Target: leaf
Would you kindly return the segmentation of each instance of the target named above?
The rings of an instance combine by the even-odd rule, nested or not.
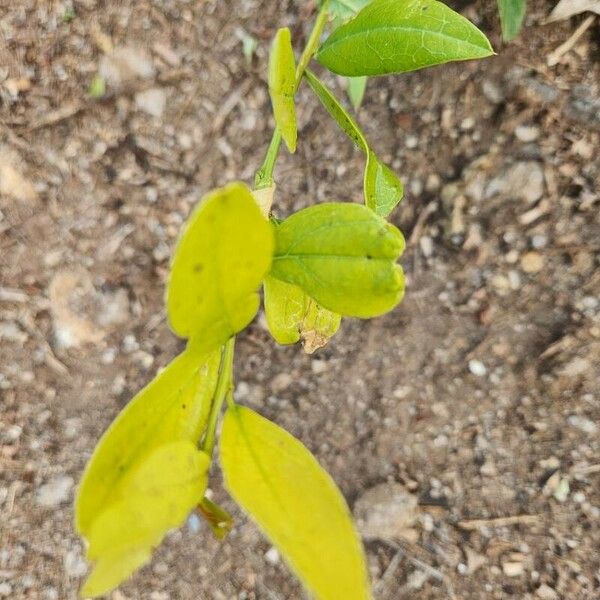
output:
[[[270,275],[285,282],[297,285],[322,306],[333,312],[346,316],[369,318],[388,312],[400,302],[404,293],[404,278],[402,269],[396,262],[406,246],[401,232],[365,206],[346,203],[323,203],[299,211],[275,227],[276,246],[272,269]]]
[[[564,20],[581,13],[589,11],[600,15],[600,0],[560,0],[552,11],[547,20],[549,22]]]
[[[345,500],[330,477],[305,447],[288,433],[248,408],[234,407],[228,409],[224,419],[220,448],[221,463],[227,489],[235,500],[255,521],[270,540],[280,551],[294,572],[318,600],[367,600],[371,598],[363,551]]]
[[[210,462],[208,455],[198,450],[193,442],[186,440],[179,440],[157,447],[140,463],[124,477],[111,502],[93,522],[89,531],[87,558],[95,563],[92,571],[82,589],[82,595],[94,597],[108,593],[150,558],[153,548],[158,545],[169,530],[181,526],[190,512],[201,500],[207,485],[207,475]]]
[[[330,0],[329,5],[329,14],[342,20],[347,20],[353,16],[368,4],[372,0]]]
[[[284,345],[293,344],[302,339],[306,353],[310,354],[324,346],[328,341],[338,330],[341,322],[341,316],[324,308],[311,298],[299,287],[271,277],[266,277],[264,284],[264,296],[265,312],[269,330],[278,343]]]
[[[78,490],[75,511],[76,527],[80,534],[89,539],[94,522],[105,508],[117,500],[129,474],[152,452],[158,447],[176,440],[186,440],[196,443],[204,431],[217,381],[221,354],[220,350],[202,358],[188,349],[176,358],[125,407],[102,437],[88,463]]]
[[[485,35],[466,19],[442,3],[435,0],[374,0],[358,13],[356,17],[334,31],[321,47],[317,55],[317,60],[334,73],[347,76],[371,76],[412,71],[425,67],[454,61],[481,58],[492,55],[493,51]]]
[[[224,539],[230,531],[233,525],[233,517],[221,507],[206,497],[205,496],[198,507],[198,511],[207,522],[214,536],[219,540]]]
[[[404,192],[402,183],[396,175],[386,166],[381,162],[369,146],[363,132],[352,116],[344,109],[331,92],[313,73],[307,70],[305,76],[309,84],[325,108],[346,134],[365,154],[367,158],[363,181],[365,204],[380,216],[387,217],[402,199]]]
[[[296,149],[297,135],[297,124],[294,98],[295,94],[296,67],[291,40],[291,34],[289,28],[280,28],[277,33],[272,46],[269,63],[269,90],[276,124],[290,152],[294,153]]]
[[[503,38],[506,42],[512,40],[520,31],[525,16],[526,8],[526,0],[497,0],[498,7],[502,29]]]
[[[272,230],[267,220],[262,214],[249,189],[243,183],[234,183],[208,194],[192,214],[176,248],[167,290],[167,312],[172,329],[181,337],[192,338],[191,343],[198,352],[209,351],[220,346],[230,337],[247,326],[258,310],[259,300],[257,290],[270,267],[273,248]]]
[[[368,77],[351,77],[347,79],[348,85],[347,92],[355,111],[358,111],[363,101],[368,80]]]
[[[101,98],[105,95],[106,91],[106,82],[102,76],[97,73],[90,84],[88,91],[88,95],[92,98],[97,99]]]
[[[262,188],[253,190],[252,194],[262,213],[265,218],[269,217],[273,203],[276,190],[276,184],[272,182],[272,185]]]

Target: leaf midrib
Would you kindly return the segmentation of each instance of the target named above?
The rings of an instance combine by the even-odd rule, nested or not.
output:
[[[391,31],[408,32],[420,34],[427,33],[444,39],[462,43],[470,47],[491,52],[489,48],[475,44],[464,39],[428,29],[421,29],[404,25],[383,25],[385,26],[370,28],[346,34],[344,36],[340,35],[339,38],[324,44],[316,58],[325,53],[335,49],[335,47],[350,40],[350,39],[368,34],[382,32]]]

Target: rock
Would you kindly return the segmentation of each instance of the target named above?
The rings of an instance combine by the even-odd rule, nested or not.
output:
[[[274,393],[280,393],[286,389],[292,384],[293,380],[292,376],[287,373],[281,373],[276,375],[271,382],[271,387]]]
[[[108,54],[102,57],[99,67],[99,76],[105,81],[107,85],[115,89],[121,89],[136,80],[145,80],[152,79],[155,75],[155,69],[151,57],[147,51],[141,48],[135,47],[118,47]]]
[[[567,418],[569,424],[574,427],[578,429],[591,436],[596,435],[598,428],[596,424],[592,421],[584,417],[577,415],[572,415]]]
[[[472,574],[487,563],[487,558],[483,555],[479,554],[470,548],[465,546],[465,552],[467,560],[467,564],[466,565],[467,569],[465,574]]]
[[[7,598],[11,597],[12,593],[12,586],[7,582],[3,582],[1,583],[0,584],[0,597],[3,598]]]
[[[6,195],[24,203],[33,203],[38,197],[37,193],[33,185],[23,174],[19,166],[24,162],[15,152],[4,146],[0,145],[0,195]]]
[[[70,497],[74,482],[72,477],[65,475],[61,475],[52,479],[37,490],[36,497],[36,501],[38,505],[49,508],[57,506],[68,501]]]
[[[0,341],[5,340],[9,342],[13,342],[21,345],[25,343],[28,339],[28,335],[23,331],[20,328],[17,324],[11,321],[6,322],[0,322]]]
[[[127,290],[124,288],[120,288],[102,294],[102,300],[100,303],[100,310],[96,318],[97,323],[102,327],[112,327],[124,324],[128,322],[130,318],[130,304]]]
[[[390,541],[406,537],[406,533],[415,523],[417,516],[417,508],[418,502],[416,496],[410,493],[399,483],[393,482],[378,485],[366,491],[356,502],[354,512],[358,528],[363,538],[370,540],[376,539]]]
[[[562,478],[554,491],[553,495],[556,500],[561,503],[564,503],[567,499],[569,495],[570,491],[570,486],[569,482],[567,478]]]
[[[50,300],[50,308],[53,320],[54,335],[57,346],[64,348],[78,347],[86,343],[97,343],[103,339],[105,333],[93,320],[90,313],[95,313],[97,297],[89,274],[85,270],[81,269],[76,271],[62,271],[57,273],[50,283],[48,293]]]
[[[265,558],[268,563],[273,565],[277,565],[280,561],[280,556],[279,552],[276,548],[272,547],[265,553]]]
[[[546,584],[542,584],[536,591],[536,596],[542,600],[559,600],[559,596],[557,592],[552,588]]]
[[[515,130],[515,135],[518,140],[525,143],[529,143],[533,142],[539,138],[540,133],[539,128],[529,125],[519,125]]]
[[[328,369],[328,366],[327,361],[319,359],[313,359],[311,362],[311,367],[314,374],[321,374],[325,373]]]
[[[66,552],[64,559],[64,566],[65,572],[68,577],[79,578],[86,574],[87,570],[87,565],[79,549],[75,550],[70,550]]]
[[[150,88],[150,89],[139,92],[135,95],[135,101],[137,108],[145,112],[154,117],[159,118],[163,115],[166,105],[167,99],[167,95],[165,90],[161,88]]]
[[[474,375],[478,377],[484,377],[487,373],[487,368],[482,362],[478,360],[473,359],[468,362],[469,371]]]
[[[586,374],[591,372],[592,366],[589,360],[585,358],[581,357],[575,357],[561,368],[559,372],[561,376],[568,377],[579,377]]]
[[[533,204],[540,200],[544,194],[545,184],[545,179],[542,167],[537,161],[522,161],[511,165],[489,182],[485,194],[486,198],[491,198],[499,195],[508,199],[513,199],[522,200],[528,204]]]
[[[543,269],[545,263],[544,258],[540,253],[534,251],[530,251],[523,255],[521,259],[521,266],[522,270],[526,273],[532,274],[537,273]]]
[[[424,257],[428,258],[432,256],[434,250],[433,241],[431,237],[424,235],[419,240],[421,251]]]
[[[508,562],[504,562],[502,566],[503,572],[507,577],[520,577],[524,572],[524,566],[522,562],[506,561]]]
[[[499,86],[494,82],[490,80],[484,80],[482,87],[482,91],[487,100],[494,104],[500,104],[504,101],[505,97],[503,92]]]

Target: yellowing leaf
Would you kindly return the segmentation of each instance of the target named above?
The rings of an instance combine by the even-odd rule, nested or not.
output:
[[[220,446],[220,452],[226,487],[236,501],[256,522],[311,593],[319,600],[367,600],[371,597],[363,552],[345,500],[330,477],[305,447],[288,433],[249,409],[242,407],[229,408],[225,415]]]
[[[215,537],[220,540],[224,539],[230,531],[233,525],[233,517],[221,507],[206,497],[205,496],[198,507],[198,511],[206,521],[211,529]]]
[[[242,183],[234,183],[209,194],[192,214],[176,249],[167,291],[167,310],[172,329],[182,337],[191,338],[191,344],[197,352],[209,351],[220,346],[233,335],[247,326],[254,317],[259,307],[258,289],[271,264],[273,247],[273,238],[270,225],[262,214],[249,188]]]
[[[79,487],[75,510],[76,525],[80,534],[89,539],[94,523],[102,512],[120,497],[128,475],[158,447],[176,440],[186,440],[196,443],[204,430],[216,385],[220,360],[220,350],[202,358],[188,350],[176,358],[146,387],[125,407],[100,440],[86,468]]]
[[[344,316],[369,318],[380,315],[394,308],[402,299],[404,292],[404,278],[402,268],[395,263],[405,248],[404,239],[400,231],[365,206],[347,203],[323,203],[299,211],[275,227],[276,239],[275,257],[270,275],[285,282],[295,284],[326,309]]]
[[[346,134],[363,152],[366,156],[366,164],[364,174],[364,196],[366,205],[382,217],[387,217],[403,197],[404,191],[401,181],[390,169],[381,162],[369,146],[364,134],[355,120],[341,105],[327,87],[311,72],[307,70],[304,75],[307,81],[325,108]]]
[[[327,341],[338,331],[341,321],[341,316],[324,308],[311,298],[299,287],[271,277],[266,277],[264,284],[264,293],[265,313],[270,332],[278,343],[284,345],[297,343],[302,337],[305,350],[309,354],[326,345]]]
[[[335,30],[323,44],[317,55],[317,60],[334,73],[347,76],[371,76],[412,71],[425,67],[454,61],[487,57],[494,53],[484,34],[465,18],[437,0],[373,0],[352,19]]]
[[[289,28],[283,28],[278,30],[272,46],[269,64],[269,90],[276,124],[290,152],[294,153],[296,149],[297,137],[297,124],[294,98],[295,92],[296,67],[291,40],[291,34]]]
[[[87,555],[95,564],[82,590],[84,596],[97,596],[108,593],[150,558],[151,552],[161,541],[169,530],[180,526],[194,507],[201,501],[207,485],[207,474],[210,461],[208,455],[198,450],[193,442],[181,440],[160,446],[147,455],[137,466],[125,475],[112,501],[93,522],[88,537],[89,545]]]

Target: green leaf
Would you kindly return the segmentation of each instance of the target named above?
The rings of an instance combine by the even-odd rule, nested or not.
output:
[[[270,267],[273,249],[273,239],[271,227],[261,212],[248,187],[241,183],[234,183],[209,194],[192,214],[175,251],[167,292],[167,309],[171,327],[180,337],[191,338],[191,343],[198,352],[209,351],[222,345],[230,337],[247,326],[256,314],[259,306],[258,288]]]
[[[347,79],[348,86],[347,89],[348,95],[355,111],[358,111],[363,101],[368,80],[368,77],[351,77]]]
[[[217,381],[221,354],[220,350],[203,357],[187,350],[177,357],[126,406],[102,437],[88,463],[78,490],[75,511],[76,527],[80,534],[89,538],[94,522],[104,510],[119,498],[130,474],[151,453],[158,447],[176,440],[186,440],[196,443],[204,431]]]
[[[328,10],[329,8],[329,14],[334,17],[345,21],[353,16],[368,4],[372,0],[330,0]],[[321,1],[319,5],[323,5]]]
[[[309,354],[326,345],[327,341],[338,331],[341,321],[341,316],[324,308],[311,298],[299,287],[271,277],[266,277],[264,284],[264,300],[266,317],[269,329],[275,340],[281,345],[294,344],[302,339],[304,343],[304,350]]]
[[[380,216],[387,217],[402,199],[404,192],[402,183],[396,175],[378,159],[375,153],[371,150],[361,129],[354,119],[341,105],[329,89],[308,69],[304,74],[310,86],[325,108],[346,134],[365,154],[367,159],[363,180],[365,204]]]
[[[106,83],[100,74],[96,74],[90,84],[88,91],[89,96],[95,99],[101,98],[105,95],[106,91]]]
[[[289,28],[283,28],[278,30],[272,46],[269,63],[269,90],[276,124],[290,152],[294,153],[296,149],[297,135],[297,124],[294,98],[295,91],[296,68],[291,39],[291,34]]]
[[[198,450],[193,442],[180,440],[157,447],[123,478],[111,501],[93,522],[89,531],[87,558],[94,562],[94,567],[82,590],[82,595],[94,597],[108,593],[123,581],[136,569],[149,560],[153,548],[158,545],[169,530],[181,526],[192,509],[201,501],[207,485],[207,475],[210,462],[208,455]]]
[[[502,29],[503,38],[506,42],[512,40],[520,31],[525,16],[526,8],[526,0],[497,0]]]
[[[318,600],[366,600],[371,599],[364,555],[345,500],[330,477],[305,447],[288,433],[256,413],[244,407],[232,407],[225,415],[220,446],[221,463],[227,489],[235,500],[255,521],[270,540],[280,551],[294,572]]]
[[[412,71],[425,67],[454,61],[481,58],[492,55],[493,51],[485,35],[466,19],[442,3],[435,0],[374,0],[358,13],[356,17],[334,31],[321,47],[317,55],[317,60],[334,73],[347,76],[371,76]]]
[[[401,232],[365,206],[347,203],[323,203],[299,211],[275,227],[276,244],[275,255],[270,276],[297,285],[322,306],[333,312],[346,316],[369,318],[388,312],[400,302],[404,293],[404,278],[402,269],[396,262],[406,246]]]

